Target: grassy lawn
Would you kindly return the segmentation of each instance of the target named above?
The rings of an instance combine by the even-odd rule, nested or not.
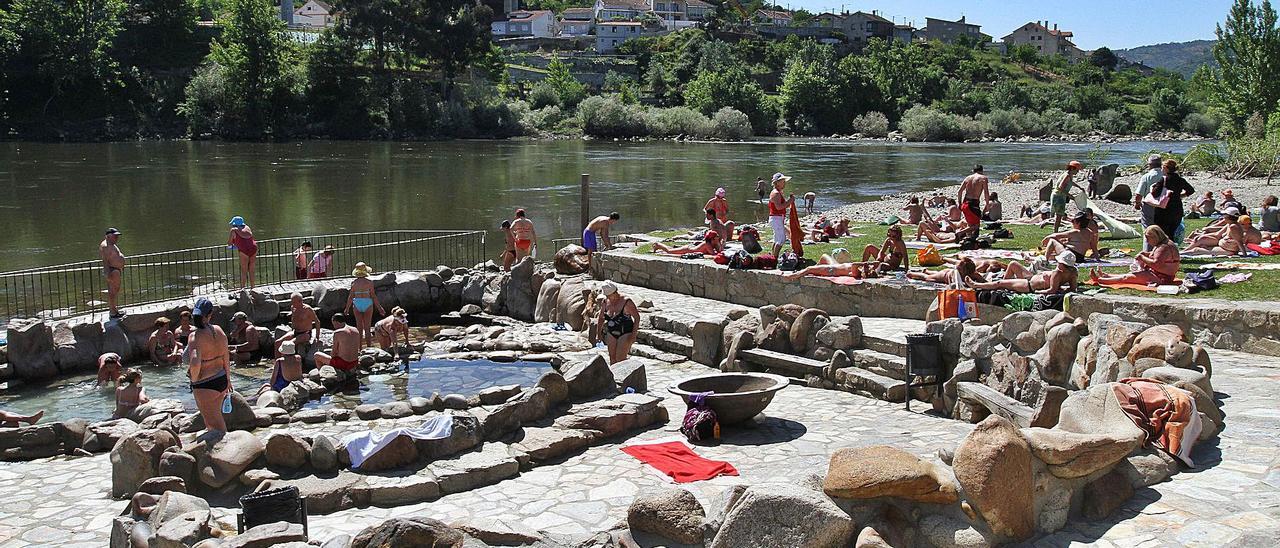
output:
[[[1239,271],[1253,273],[1252,278],[1242,283],[1226,285],[1211,291],[1202,292],[1192,295],[1182,293],[1171,298],[1210,298],[1232,300],[1280,301],[1280,271],[1267,271]],[[806,263],[811,264],[823,254],[840,247],[848,249],[856,259],[860,258],[862,250],[868,243],[878,246],[885,240],[886,226],[865,223],[851,225],[851,232],[865,235],[827,243],[819,243],[805,246]],[[998,240],[993,249],[1024,251],[1035,250],[1045,236],[1051,232],[1051,227],[1042,228],[1022,225],[1006,225],[1014,235],[1014,239]],[[1100,243],[1101,248],[1121,249],[1128,248],[1130,258],[1141,250],[1141,239],[1103,239]],[[1224,260],[1213,258],[1183,258],[1182,272],[1197,271],[1201,265],[1213,263]],[[1170,297],[1150,292],[1127,290],[1107,289],[1106,294],[1154,297]],[[1264,263],[1280,263],[1280,256],[1266,256],[1256,258],[1244,259],[1245,262]],[[654,236],[667,238],[687,233],[683,230],[665,230],[648,233]],[[1188,233],[1207,224],[1207,220],[1186,220]],[[652,245],[643,245],[636,250],[640,253],[652,254]],[[762,234],[763,244],[767,244],[770,232],[765,226]],[[1124,273],[1126,268],[1106,268],[1103,272]],[[1088,279],[1088,270],[1082,268],[1080,272],[1082,283]],[[914,228],[906,228],[905,233],[908,240],[914,233]],[[958,250],[944,250],[944,256],[957,254]],[[1231,271],[1216,271],[1216,276],[1220,278]],[[1086,291],[1094,286],[1082,286]],[[916,260],[912,257],[913,267]]]

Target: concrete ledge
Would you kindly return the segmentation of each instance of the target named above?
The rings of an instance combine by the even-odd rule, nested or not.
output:
[[[923,319],[941,286],[886,280],[868,280],[854,286],[838,285],[819,278],[806,278],[797,282],[783,280],[777,271],[734,270],[703,260],[694,261],[671,257],[637,254],[628,249],[596,254],[591,267],[594,278],[754,307],[788,304],[820,308],[834,316],[853,315],[868,317]],[[1115,314],[1127,320],[1150,324],[1174,324],[1182,328],[1192,342],[1214,348],[1280,357],[1280,303],[1252,301],[1236,302],[1212,299],[1171,299],[1136,297],[1075,295],[1071,302],[1071,313],[1079,318],[1098,313]],[[1009,313],[1005,308],[979,305],[979,324],[993,324]]]

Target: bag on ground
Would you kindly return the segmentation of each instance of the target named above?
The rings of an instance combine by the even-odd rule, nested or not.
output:
[[[799,257],[793,252],[782,252],[777,259],[777,268],[782,271],[794,271],[799,269]]]
[[[939,291],[937,298],[939,303],[940,319],[950,318],[969,319],[975,318],[979,315],[977,306],[978,300],[976,292],[971,289],[948,289]]]
[[[917,263],[922,266],[929,267],[942,265],[944,262],[938,250],[931,244],[926,247],[917,251]]]

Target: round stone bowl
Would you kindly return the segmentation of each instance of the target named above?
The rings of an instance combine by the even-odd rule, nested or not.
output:
[[[763,411],[771,402],[775,394],[789,384],[789,379],[779,375],[763,373],[715,373],[685,379],[674,386],[668,388],[669,392],[681,396],[687,406],[693,393],[714,392],[705,399],[714,412],[720,425],[736,424],[751,419]]]

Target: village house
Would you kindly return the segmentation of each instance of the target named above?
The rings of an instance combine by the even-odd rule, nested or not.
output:
[[[612,20],[624,20],[629,21],[638,19],[643,14],[651,11],[649,0],[596,0],[594,11],[597,22],[602,22]]]
[[[784,11],[758,9],[753,14],[753,18],[758,24],[782,27],[790,26],[792,22],[792,14]]]
[[[591,8],[567,8],[560,14],[559,30],[559,34],[565,36],[586,36],[593,30],[595,21],[595,11]]]
[[[596,25],[596,49],[598,53],[611,53],[620,45],[629,40],[659,33],[653,29],[648,28],[638,21],[612,20],[599,20]]]
[[[1006,48],[1015,46],[1026,45],[1032,46],[1042,55],[1061,55],[1074,62],[1084,58],[1085,52],[1072,43],[1073,32],[1059,29],[1057,24],[1053,24],[1050,29],[1050,21],[1040,21],[1030,22],[1017,29],[1002,39]]]
[[[504,19],[491,22],[491,31],[494,37],[504,38],[517,37],[549,37],[554,35],[555,18],[552,12],[547,10],[540,10],[526,11],[522,10],[512,12]]]
[[[967,37],[979,42],[990,42],[992,37],[981,32],[981,26],[967,22],[963,15],[959,20],[952,21],[930,17],[926,19],[926,25],[923,31],[923,39],[930,41],[938,41],[949,44],[955,43],[959,37]]]
[[[307,2],[294,11],[292,25],[302,27],[315,27],[317,28],[333,26],[335,22],[335,10],[333,6],[323,0],[307,0]]]

